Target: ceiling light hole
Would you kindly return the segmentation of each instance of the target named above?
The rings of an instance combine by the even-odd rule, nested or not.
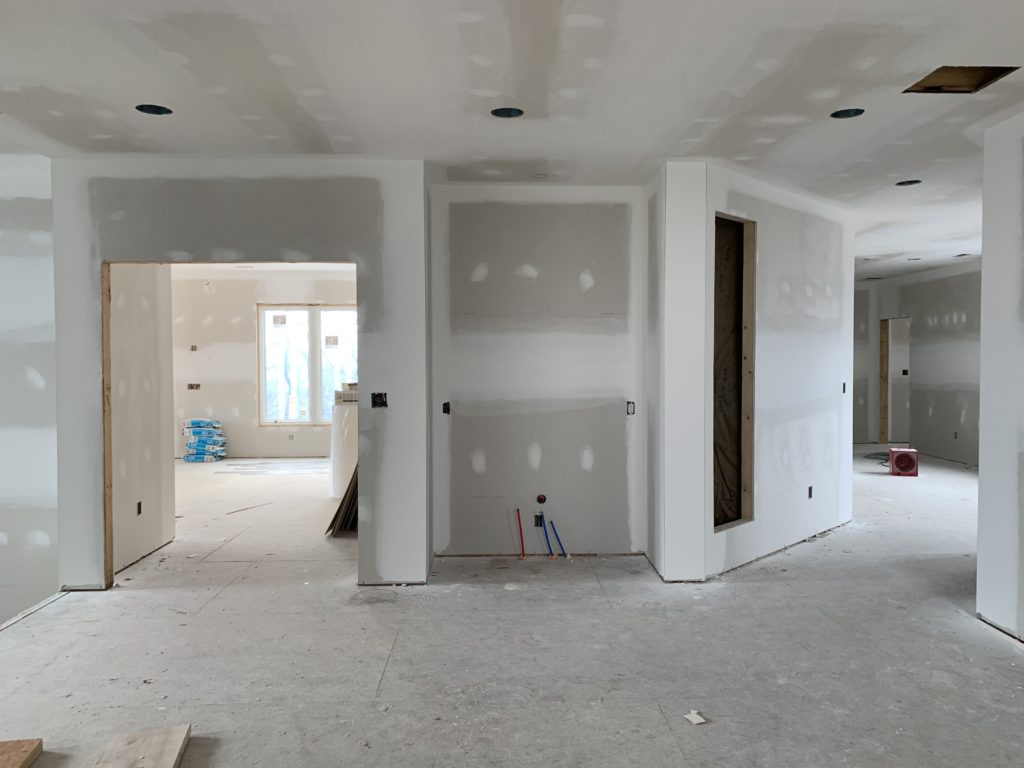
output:
[[[498,118],[508,119],[520,117],[524,115],[524,110],[517,107],[505,106],[507,107],[499,107],[491,110],[491,115]]]
[[[907,179],[898,182],[897,181],[895,185],[899,187],[904,187],[915,186],[920,184],[923,182],[919,179]]]
[[[830,117],[834,119],[849,119],[861,116],[866,113],[863,108],[844,108],[831,113]]]
[[[169,115],[173,113],[173,110],[165,106],[157,104],[139,104],[134,108],[138,111],[143,114],[159,116]]]

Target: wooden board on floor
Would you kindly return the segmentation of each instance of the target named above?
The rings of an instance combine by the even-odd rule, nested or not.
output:
[[[34,763],[42,752],[44,742],[40,739],[29,739],[25,740],[0,741],[0,768],[26,768]]]
[[[168,728],[159,728],[114,736],[107,743],[95,765],[99,768],[178,768],[190,736],[191,726],[187,724]]]

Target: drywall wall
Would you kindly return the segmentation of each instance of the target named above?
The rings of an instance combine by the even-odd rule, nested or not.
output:
[[[707,260],[710,252],[713,258],[713,215],[709,218],[707,190],[708,164],[671,162],[665,166],[658,258],[660,312],[660,329],[652,334],[660,367],[661,459],[660,498],[661,526],[655,537],[660,539],[660,553],[652,560],[666,581],[704,580],[704,512],[710,510],[712,457],[710,412],[712,339],[709,304],[713,301],[713,261]]]
[[[1024,114],[990,128],[985,135],[984,162],[984,265],[981,290],[980,387],[977,612],[983,619],[1024,640],[1024,404],[1019,393],[1024,376]]]
[[[911,398],[911,319],[907,317],[891,318],[889,325],[889,344],[888,377],[889,395],[888,404],[889,426],[888,434],[890,443],[904,443],[909,441],[911,431],[910,420]]]
[[[427,378],[426,256],[424,245],[423,163],[416,161],[321,159],[197,159],[112,156],[54,162],[57,322],[58,394],[61,578],[68,585],[102,585],[102,461],[96,447],[102,424],[100,406],[100,262],[345,262],[356,263],[360,322],[360,523],[359,578],[362,583],[421,582],[426,580],[427,456],[429,426],[423,389]],[[388,393],[388,408],[371,409],[372,392]]]
[[[663,498],[664,476],[664,442],[662,400],[662,356],[665,256],[664,241],[665,218],[664,213],[665,173],[662,169],[645,188],[647,245],[646,296],[646,313],[643,337],[644,398],[640,412],[644,415],[646,431],[646,476],[647,556],[658,572],[664,572],[664,515]]]
[[[114,571],[122,569],[172,540],[174,536],[175,502],[173,450],[174,440],[173,394],[169,386],[172,368],[171,329],[171,266],[150,264],[112,264],[109,272],[110,304],[109,362],[113,556]]]
[[[902,312],[911,317],[910,340],[910,439],[915,448],[929,455],[970,464],[978,464],[981,297],[980,262],[974,262],[971,272],[905,283],[900,290]]]
[[[356,303],[356,266],[346,264],[314,271],[307,265],[294,265],[289,270],[261,270],[250,265],[241,270],[234,265],[172,265],[174,364],[174,407],[176,418],[214,418],[222,422],[228,441],[228,457],[321,457],[330,454],[330,426],[260,425],[258,304],[311,304],[355,307]],[[176,439],[175,456],[182,455],[185,439],[179,434]],[[188,384],[199,384],[199,390],[188,389]]]
[[[859,288],[854,291],[854,363],[852,393],[853,397],[853,423],[852,434],[854,443],[866,443],[870,441],[870,377],[873,369],[871,365],[870,325],[871,319],[870,309],[871,301],[871,291]]]
[[[866,348],[857,347],[858,363],[868,371],[869,398],[868,405],[869,429],[866,442],[878,441],[878,379],[879,367],[878,326],[882,318],[910,317],[909,356],[909,406],[909,436],[902,436],[924,454],[968,464],[978,464],[979,414],[979,368],[981,304],[981,260],[976,260],[896,278],[861,283],[858,290],[869,293],[868,326],[875,331]],[[897,380],[903,368],[891,364],[890,375]],[[890,441],[899,442],[900,434],[891,432]],[[894,408],[891,394],[890,411]]]
[[[58,568],[56,434],[56,388],[54,338],[53,255],[50,161],[42,157],[0,155],[0,393],[0,609],[0,623],[55,593],[59,589]]]
[[[849,447],[852,443],[853,269],[848,212],[805,195],[786,191],[714,164],[708,166],[708,226],[712,228],[715,211],[756,222],[756,281],[753,520],[722,530],[713,530],[709,499],[705,507],[706,574],[714,574],[752,560],[852,519],[852,468]],[[708,243],[707,258],[713,264],[714,244]]]
[[[538,494],[547,495],[546,509],[571,551],[611,553],[643,551],[647,546],[644,420],[627,414],[627,401],[637,401],[642,385],[646,205],[640,188],[593,188],[456,184],[432,187],[432,226],[434,445],[434,541],[436,552],[448,554],[515,554],[519,547],[514,510],[522,509],[528,551],[547,551],[542,534],[531,526]],[[442,414],[442,403],[450,402],[451,414]]]

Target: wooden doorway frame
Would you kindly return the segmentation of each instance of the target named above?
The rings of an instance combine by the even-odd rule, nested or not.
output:
[[[111,305],[110,262],[101,262],[101,311],[102,333],[102,388],[103,410],[103,486],[104,490],[103,513],[103,530],[104,540],[103,553],[104,589],[112,588],[114,581],[113,546],[113,478],[111,412],[111,358],[110,345]]]
[[[889,357],[890,335],[889,319],[882,319],[880,323],[879,352],[879,444],[885,444],[889,443]]]
[[[757,223],[737,216],[716,211],[713,217],[733,221],[743,226],[742,247],[742,276],[743,286],[741,324],[741,393],[740,414],[741,424],[740,447],[740,518],[720,525],[714,526],[714,501],[710,505],[713,530],[718,533],[754,520],[754,498],[753,494],[754,472],[755,367],[756,329],[756,281]]]

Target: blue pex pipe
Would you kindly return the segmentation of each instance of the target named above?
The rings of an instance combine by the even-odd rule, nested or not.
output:
[[[569,557],[561,540],[554,521],[551,521],[551,528],[555,535],[558,544],[564,558],[569,559]]]
[[[548,533],[546,517],[542,511],[541,513],[541,518],[543,526],[544,534],[550,558],[554,559],[555,557]]]

